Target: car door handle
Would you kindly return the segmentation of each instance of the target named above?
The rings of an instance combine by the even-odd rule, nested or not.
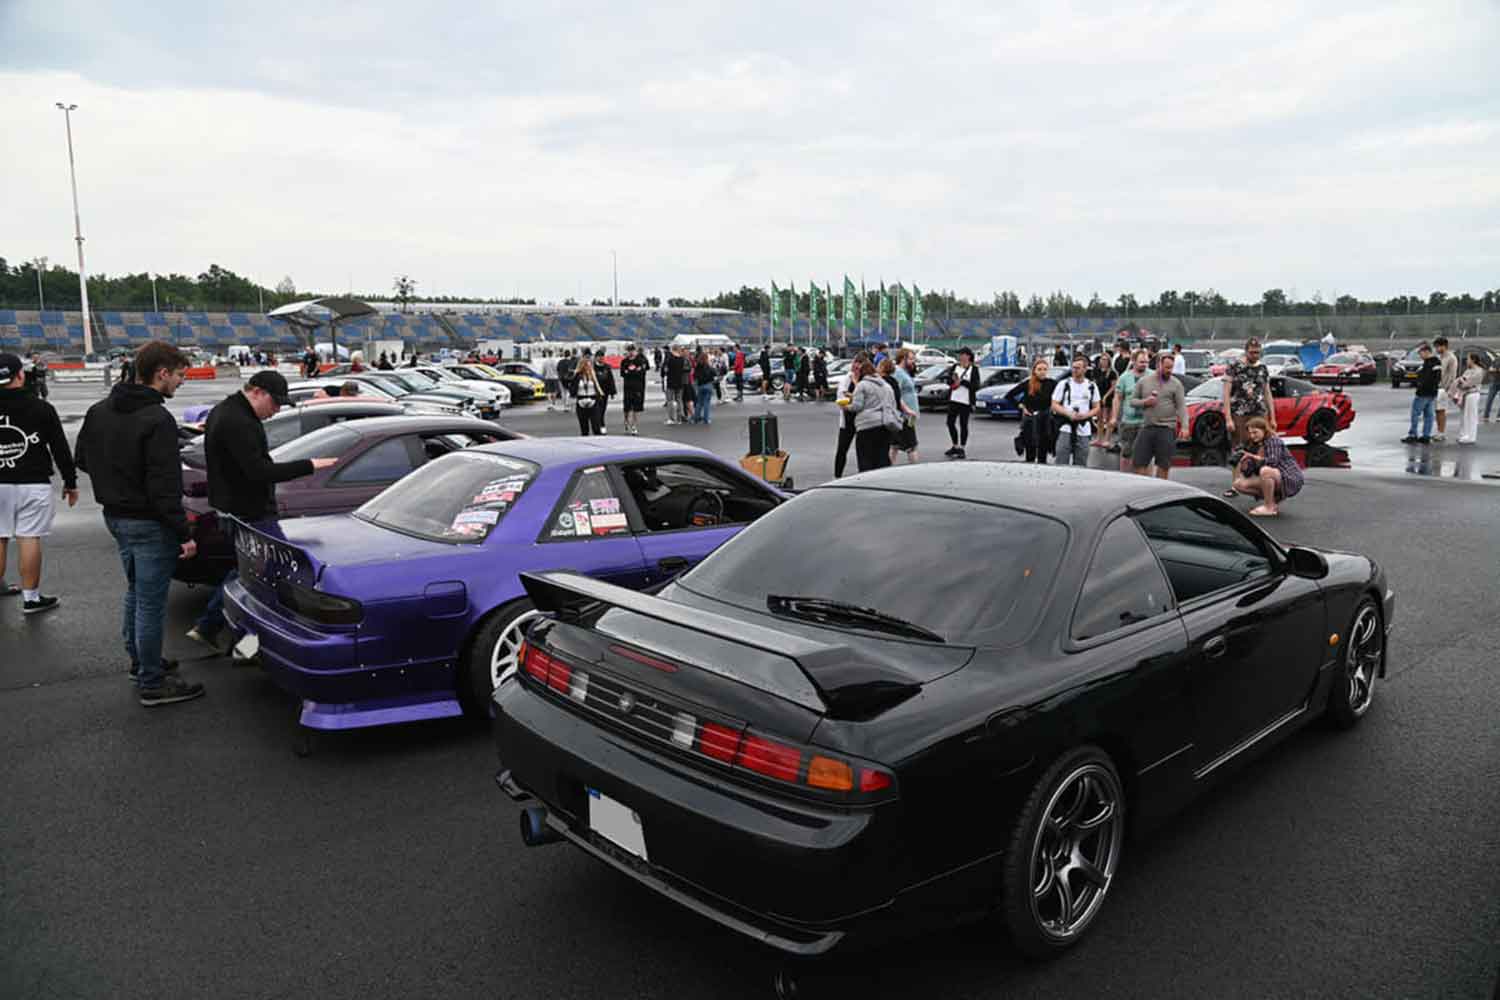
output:
[[[677,574],[687,569],[689,565],[689,561],[683,557],[669,557],[661,559],[658,563],[658,568],[663,572],[669,574]]]
[[[1217,636],[1208,640],[1204,643],[1203,650],[1204,654],[1207,659],[1216,659],[1222,657],[1227,651],[1228,644],[1226,638],[1222,636]]]

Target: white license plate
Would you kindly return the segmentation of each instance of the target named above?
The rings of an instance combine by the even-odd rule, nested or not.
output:
[[[626,806],[592,788],[588,788],[589,804],[589,826],[596,833],[628,852],[644,860],[648,860],[642,825],[638,815]]]

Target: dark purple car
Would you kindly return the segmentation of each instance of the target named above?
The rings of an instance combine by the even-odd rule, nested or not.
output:
[[[276,486],[277,511],[282,518],[350,512],[413,470],[436,458],[458,449],[514,439],[522,436],[495,423],[470,417],[400,415],[373,417],[334,423],[291,440],[270,452],[276,462],[325,457],[337,458],[335,466]],[[199,552],[193,559],[181,560],[173,577],[181,582],[218,584],[235,564],[235,554],[208,499],[203,469],[197,470],[198,489],[189,479],[190,469],[184,460],[185,495],[183,502]],[[355,413],[355,404],[334,404],[321,408],[319,413]]]
[[[789,497],[705,451],[664,440],[590,437],[527,439],[463,450],[429,463],[348,515],[269,522],[236,531],[239,577],[226,587],[225,610],[243,656],[254,653],[280,686],[303,699],[301,723],[312,729],[342,729],[459,715],[489,716],[494,687],[516,667],[517,652],[535,611],[517,575],[522,571],[567,568],[636,590],[663,583],[705,557],[741,529]]]

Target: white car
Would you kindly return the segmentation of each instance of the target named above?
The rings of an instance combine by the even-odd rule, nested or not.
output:
[[[420,393],[398,396],[378,382],[334,377],[302,381],[291,383],[288,388],[293,404],[301,404],[317,397],[320,392],[328,396],[338,396],[346,383],[351,382],[358,387],[357,397],[371,400],[396,403],[412,414],[472,415],[472,409],[451,398],[430,396]]]
[[[440,383],[457,385],[490,396],[497,406],[505,407],[511,404],[511,394],[509,388],[495,380],[471,378],[465,377],[445,367],[437,365],[418,365],[410,370],[423,374]]]

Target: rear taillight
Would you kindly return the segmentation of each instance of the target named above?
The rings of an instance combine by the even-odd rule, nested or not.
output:
[[[352,599],[329,594],[283,580],[277,583],[275,588],[278,599],[282,606],[305,618],[322,624],[343,625],[355,625],[363,620],[363,608],[361,603]]]
[[[559,693],[582,702],[587,698],[589,675],[584,671],[576,670],[560,659],[550,655],[531,643],[523,641],[518,653],[518,659],[522,671],[536,680]]]
[[[830,755],[819,748],[801,745],[730,725],[703,720],[689,712],[668,710],[670,733],[664,724],[659,738],[688,753],[746,773],[823,797],[855,802],[878,801],[887,798],[896,786],[892,772],[860,761]],[[579,702],[587,704],[590,674],[525,640],[518,651],[519,670],[545,688]],[[662,662],[676,672],[676,665]],[[639,662],[639,655],[627,657]]]

